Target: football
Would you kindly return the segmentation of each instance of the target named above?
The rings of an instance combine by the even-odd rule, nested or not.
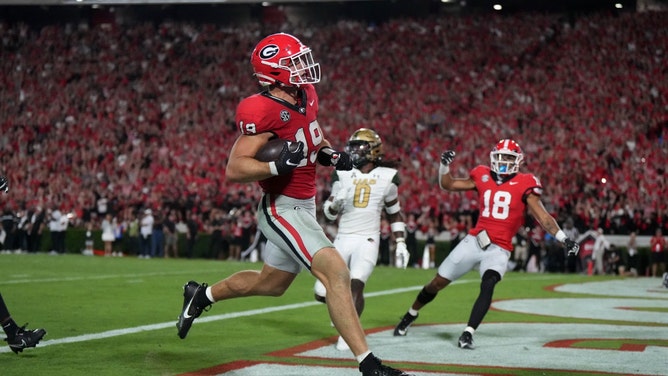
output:
[[[283,149],[284,144],[290,141],[283,139],[275,138],[270,140],[264,145],[259,149],[254,158],[262,162],[267,162],[276,161],[280,154]],[[290,145],[290,150],[293,151],[297,148],[297,143],[293,141]]]

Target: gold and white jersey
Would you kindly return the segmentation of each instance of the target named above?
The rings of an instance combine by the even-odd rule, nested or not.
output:
[[[335,171],[333,178],[332,191],[331,195],[335,196],[341,190],[347,190],[345,203],[339,212],[338,235],[351,234],[377,236],[380,230],[381,211],[387,203],[397,198],[399,178],[397,169],[386,167],[377,167],[366,174],[357,169],[346,171]]]

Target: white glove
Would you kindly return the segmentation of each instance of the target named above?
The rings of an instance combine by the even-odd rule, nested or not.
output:
[[[344,188],[340,189],[334,197],[333,201],[330,207],[336,212],[340,212],[342,208],[343,208],[348,197],[348,193],[351,189],[353,187],[347,187],[349,188]]]
[[[409,254],[406,243],[404,238],[397,238],[396,242],[395,259],[395,267],[405,269],[408,265],[410,255]]]

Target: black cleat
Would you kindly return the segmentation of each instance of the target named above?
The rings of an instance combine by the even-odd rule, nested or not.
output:
[[[203,294],[208,286],[206,283],[200,284],[194,281],[190,281],[184,285],[184,302],[181,314],[179,316],[176,326],[178,330],[178,336],[183,340],[187,335],[195,318],[199,317],[204,310],[211,306],[209,305],[202,307],[198,306],[195,301],[195,297],[199,294]]]
[[[47,332],[43,329],[26,330],[25,328],[27,324],[18,329],[13,339],[6,338],[5,340],[8,344],[10,348],[13,352],[17,354],[21,352],[26,348],[35,347],[44,336]]]
[[[382,364],[382,362],[371,353],[360,365],[359,369],[363,376],[415,376],[412,374],[408,374],[402,371]]]
[[[407,333],[407,331],[411,324],[417,319],[418,315],[414,316],[407,312],[403,317],[399,323],[394,330],[394,336],[405,336]]]
[[[459,336],[458,344],[459,348],[466,349],[474,349],[473,338],[472,340],[472,335],[470,332],[464,331],[460,337]]]

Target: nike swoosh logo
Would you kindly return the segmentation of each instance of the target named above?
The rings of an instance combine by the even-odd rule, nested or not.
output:
[[[193,316],[188,314],[189,310],[194,299],[194,294],[193,296],[184,310],[183,315],[184,319],[188,319],[192,317]]]
[[[315,101],[313,100],[308,103],[310,104],[308,105],[313,106]]]
[[[516,182],[511,182],[508,184],[513,185],[519,184]]]
[[[298,166],[298,163],[294,163],[288,160],[287,162],[286,160],[286,164],[289,166]]]

